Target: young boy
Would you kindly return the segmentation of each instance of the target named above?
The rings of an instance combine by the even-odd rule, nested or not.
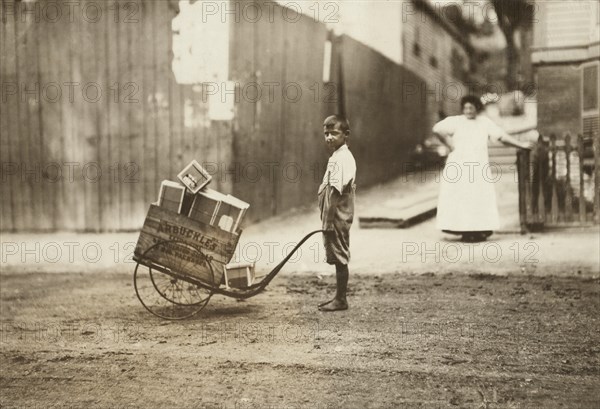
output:
[[[347,286],[349,274],[348,265],[350,259],[349,242],[349,231],[353,221],[354,211],[356,165],[354,157],[346,145],[346,141],[350,134],[350,127],[347,119],[337,114],[326,118],[323,125],[325,141],[332,153],[329,159],[323,181],[319,188],[318,195],[322,223],[323,235],[327,263],[335,265],[336,271],[336,295],[332,300],[319,304],[319,311],[332,311],[345,310],[349,307],[346,298]]]

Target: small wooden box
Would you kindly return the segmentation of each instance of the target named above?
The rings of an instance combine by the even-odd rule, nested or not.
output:
[[[254,283],[255,278],[254,263],[229,263],[224,268],[224,280],[227,287],[234,288],[246,288],[250,286]]]
[[[191,207],[196,196],[190,192],[186,189],[185,192],[182,203],[182,207],[180,213],[180,214],[184,215],[188,215],[190,211]]]
[[[183,201],[185,192],[185,187],[180,184],[176,182],[166,180],[161,183],[157,205],[162,208],[166,209],[173,212],[180,213],[182,208]]]
[[[226,195],[212,189],[206,188],[197,193],[188,215],[192,219],[218,227],[226,231],[235,233],[239,232],[243,218],[250,205],[230,195]]]
[[[188,215],[191,219],[199,221],[207,224],[214,225],[217,210],[225,196],[217,191],[207,188],[206,188],[196,194]]]
[[[228,231],[236,233],[241,228],[241,224],[246,213],[250,205],[247,203],[231,195],[227,195],[226,199],[221,205],[217,214],[217,219],[218,221],[219,214],[228,216],[232,218],[234,222],[232,228]],[[223,209],[223,204],[228,205]],[[217,222],[217,226],[221,223]]]
[[[179,180],[193,193],[197,193],[210,182],[212,178],[208,172],[195,160],[189,163],[178,175]]]

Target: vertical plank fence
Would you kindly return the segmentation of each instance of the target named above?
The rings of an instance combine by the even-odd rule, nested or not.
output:
[[[0,102],[1,190],[0,231],[108,231],[131,230],[140,228],[150,202],[156,199],[161,179],[174,179],[182,164],[199,157],[216,162],[230,160],[230,148],[224,141],[222,125],[207,121],[207,104],[202,88],[177,83],[171,67],[173,56],[171,22],[178,12],[178,0],[119,0],[110,2],[53,0],[23,1],[1,0],[0,76],[3,92]],[[186,115],[192,119],[183,130]],[[201,145],[211,148],[200,151]]]
[[[39,0],[35,1],[1,0],[0,81],[3,85],[0,106],[0,151],[1,155],[0,232],[83,231],[124,231],[140,229],[150,202],[155,200],[161,180],[174,180],[182,166],[195,158],[211,167],[215,174],[211,187],[237,196],[252,204],[248,221],[263,219],[313,202],[328,158],[322,138],[322,119],[346,107],[353,128],[351,146],[359,164],[358,186],[367,186],[399,175],[412,147],[425,133],[425,105],[420,95],[403,96],[404,86],[420,89],[424,80],[360,43],[344,36],[335,41],[325,24],[303,14],[292,22],[285,18],[284,6],[264,0],[253,1],[265,12],[259,21],[229,19],[229,81],[233,82],[237,96],[233,120],[216,120],[210,117],[208,84],[178,84],[173,71],[173,20],[179,12],[179,0],[132,0],[98,1]],[[324,83],[323,72],[326,40],[333,40],[334,55],[330,80]],[[217,4],[230,9],[251,1],[229,0]],[[263,94],[256,99],[251,93],[258,87]]]
[[[599,175],[600,149],[597,135],[585,138],[580,135],[574,137],[567,133],[560,138],[553,134],[547,137],[541,135],[533,151],[518,151],[517,162],[519,189],[519,207],[522,231],[530,231],[566,227],[581,227],[599,224],[600,210],[600,186]]]

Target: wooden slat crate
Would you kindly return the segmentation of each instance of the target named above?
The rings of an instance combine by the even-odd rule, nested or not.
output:
[[[143,264],[155,263],[183,275],[188,275],[208,284],[218,286],[221,282],[223,274],[223,268],[232,258],[240,235],[230,233],[221,229],[189,218],[185,216],[151,204],[134,252],[136,260]],[[176,241],[184,244],[172,244],[159,245],[143,257],[144,253],[152,246],[162,241]],[[198,249],[204,254],[214,259],[212,273],[205,259],[194,249]]]

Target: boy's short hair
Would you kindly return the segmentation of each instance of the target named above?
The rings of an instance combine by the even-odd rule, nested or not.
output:
[[[349,131],[350,131],[350,125],[348,119],[341,115],[335,114],[337,115],[332,115],[326,118],[323,124],[324,127],[334,126],[339,123],[339,129],[343,131],[345,133]]]

